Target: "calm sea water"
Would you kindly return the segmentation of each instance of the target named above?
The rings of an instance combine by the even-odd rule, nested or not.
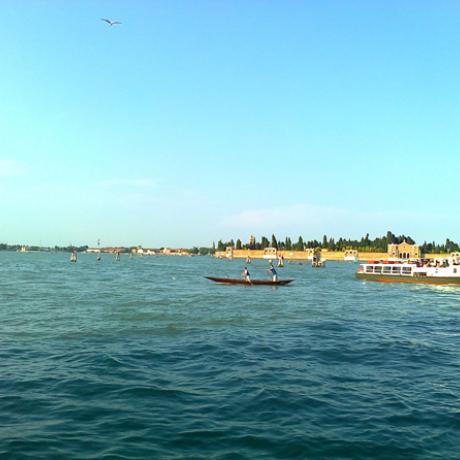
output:
[[[0,458],[146,459],[251,459],[268,458],[293,459],[459,459],[460,451],[460,288],[361,282],[354,279],[355,264],[331,263],[324,269],[290,265],[280,271],[280,276],[296,278],[292,286],[276,288],[216,285],[204,279],[204,275],[240,276],[242,261],[221,261],[205,257],[189,258],[160,257],[123,259],[118,263],[108,256],[98,263],[94,255],[80,255],[77,265],[69,263],[69,254],[0,253]],[[252,278],[266,277],[266,262],[258,261],[250,266]]]

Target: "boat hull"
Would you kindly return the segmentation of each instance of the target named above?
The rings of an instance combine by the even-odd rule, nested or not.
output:
[[[269,280],[252,280],[249,282],[243,279],[237,279],[217,277],[205,277],[214,282],[222,284],[235,285],[270,285],[272,286],[287,285],[293,281],[293,279],[287,279],[275,281]]]
[[[378,275],[362,273],[357,273],[356,276],[359,279],[368,281],[391,282],[413,283],[436,284],[440,285],[451,284],[460,285],[460,277],[453,278],[451,277],[437,277],[415,276],[392,276]]]

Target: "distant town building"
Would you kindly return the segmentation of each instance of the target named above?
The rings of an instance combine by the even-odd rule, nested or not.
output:
[[[273,259],[277,258],[277,249],[273,247],[268,247],[264,249],[263,258],[266,259]]]
[[[225,254],[226,257],[230,259],[234,258],[233,257],[233,250],[234,250],[232,246],[228,246],[226,249]]]
[[[422,256],[421,250],[419,246],[415,244],[410,244],[405,241],[401,242],[403,243],[397,244],[388,244],[388,256],[392,258],[406,259],[410,259],[421,258]]]
[[[144,254],[144,250],[140,245],[136,250],[135,248],[135,253],[137,253],[139,255],[143,256]]]

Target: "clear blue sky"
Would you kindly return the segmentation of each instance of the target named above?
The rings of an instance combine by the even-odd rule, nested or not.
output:
[[[411,235],[418,240],[460,240],[459,186],[460,116],[460,3],[453,1],[222,1],[127,1],[31,1],[3,0],[0,5],[2,24],[0,31],[0,242],[50,244],[95,244],[99,237],[103,244],[192,246],[210,244],[213,240],[239,237],[246,241],[249,234],[320,238],[324,235],[358,237],[369,231],[372,237],[391,231]],[[111,28],[100,20],[103,16],[123,22]]]

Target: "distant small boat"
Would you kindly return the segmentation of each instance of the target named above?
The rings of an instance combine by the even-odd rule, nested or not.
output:
[[[352,250],[348,249],[350,250],[346,250],[344,254],[344,261],[353,262],[358,262],[358,251],[356,250]]]
[[[312,261],[312,267],[315,268],[324,268],[326,266],[326,262],[323,258],[323,260]]]
[[[70,262],[75,263],[77,262],[77,256],[76,252],[73,252],[70,257]]]
[[[289,279],[274,281],[270,280],[252,280],[249,282],[244,279],[236,278],[237,279],[232,278],[210,277],[207,276],[206,278],[217,283],[235,285],[235,284],[246,285],[286,285],[295,280]]]
[[[326,263],[326,260],[321,258],[320,254],[319,256],[314,256],[311,263],[313,268],[321,268],[325,267]]]

